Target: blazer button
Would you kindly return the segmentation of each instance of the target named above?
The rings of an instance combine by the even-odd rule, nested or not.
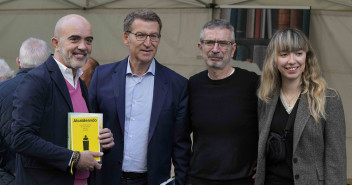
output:
[[[297,158],[293,158],[293,163],[297,163],[298,159]]]
[[[117,161],[119,162],[117,163],[121,165],[123,163],[121,161]]]
[[[296,180],[300,179],[299,178],[299,174],[296,174],[295,177]]]

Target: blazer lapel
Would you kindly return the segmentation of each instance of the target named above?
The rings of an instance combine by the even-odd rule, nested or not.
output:
[[[119,65],[117,65],[115,72],[112,76],[112,85],[114,93],[116,108],[121,129],[122,129],[122,133],[124,133],[125,113],[125,96],[126,76],[126,72],[128,59],[126,58],[122,61],[121,61]]]
[[[157,123],[159,119],[160,112],[161,112],[168,89],[167,85],[168,83],[168,77],[160,64],[156,61],[155,64],[155,71],[154,86],[153,99],[152,110],[151,115],[149,132],[148,137],[148,142],[150,141],[153,134],[157,125]]]
[[[263,130],[265,136],[268,136],[271,128],[271,125],[274,113],[275,112],[279,97],[279,93],[278,91],[274,93],[273,98],[271,103],[267,104],[265,104],[266,108],[266,110],[268,110],[267,114],[263,116],[266,116],[265,124]],[[267,139],[268,138],[265,138],[265,143]]]
[[[293,146],[293,153],[294,153],[297,147],[298,142],[307,123],[310,116],[310,114],[308,108],[308,101],[305,93],[300,96],[300,99],[296,115],[294,126]]]
[[[56,62],[53,58],[54,57],[50,57],[47,61],[46,63],[47,67],[50,72],[51,77],[57,86],[60,92],[63,96],[64,97],[66,102],[70,108],[70,111],[74,112],[73,111],[73,107],[68,89],[64,78]]]

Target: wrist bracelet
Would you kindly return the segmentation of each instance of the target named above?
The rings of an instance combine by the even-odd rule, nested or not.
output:
[[[73,176],[73,167],[77,168],[76,167],[80,158],[80,153],[78,151],[74,151],[73,154],[70,167],[71,167],[71,173]]]
[[[81,152],[75,151],[77,152],[77,156],[76,160],[74,164],[75,169],[76,168],[79,162],[81,154],[79,153]]]

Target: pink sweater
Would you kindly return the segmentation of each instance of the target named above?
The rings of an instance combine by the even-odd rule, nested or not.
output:
[[[65,80],[69,91],[73,107],[75,113],[76,112],[83,113],[87,113],[89,112],[85,101],[82,95],[82,93],[79,81],[78,82],[76,90],[69,82]],[[88,171],[81,171],[77,170],[75,174],[75,178],[74,185],[85,185],[87,184],[87,180],[90,174],[91,173],[87,170]]]

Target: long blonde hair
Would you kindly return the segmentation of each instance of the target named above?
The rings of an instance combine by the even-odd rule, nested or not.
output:
[[[266,50],[266,56],[264,61],[260,87],[258,90],[258,98],[267,103],[271,103],[275,91],[281,90],[281,75],[277,66],[277,57],[280,52],[294,52],[300,50],[304,50],[306,53],[306,58],[305,69],[302,75],[301,84],[301,96],[306,95],[308,102],[308,108],[316,123],[318,122],[319,118],[326,118],[326,113],[324,108],[326,100],[325,92],[327,88],[326,82],[322,76],[318,62],[313,49],[309,41],[302,31],[295,29],[283,29],[277,31],[272,38]]]

